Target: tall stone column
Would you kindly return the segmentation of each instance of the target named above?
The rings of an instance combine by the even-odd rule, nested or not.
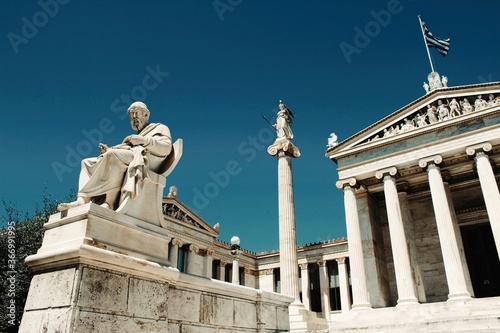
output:
[[[484,143],[480,145],[469,147],[465,150],[470,157],[474,157],[481,187],[486,206],[487,211],[499,258],[500,258],[500,194],[496,180],[489,159],[488,154],[491,153],[492,147],[490,143]]]
[[[206,250],[205,265],[205,276],[209,278],[212,278],[213,261],[213,257],[214,251],[209,249]]]
[[[344,190],[344,199],[346,219],[346,225],[348,241],[348,245],[351,268],[351,275],[353,299],[352,310],[365,309],[371,308],[367,287],[367,281],[365,271],[361,232],[358,213],[355,190],[359,185],[355,177],[343,180],[339,180],[336,184],[337,188]]]
[[[292,143],[289,137],[279,138],[268,149],[268,153],[273,156],[278,156],[278,184],[279,218],[280,258],[281,293],[294,298],[296,303],[300,303],[300,299],[298,281],[298,264],[296,238],[296,226],[294,206],[294,196],[292,170],[292,158],[300,157],[300,151]]]
[[[310,286],[308,268],[308,264],[306,263],[302,263],[304,264],[300,264],[301,274],[302,299],[302,303],[304,304],[306,310],[310,310]]]
[[[345,264],[346,259],[345,257],[336,259],[338,264],[339,278],[340,286],[341,308],[343,313],[348,312],[351,307],[351,302],[349,288],[348,272],[346,262]]]
[[[325,260],[320,260],[318,263],[319,267],[320,287],[322,310],[324,318],[328,320],[330,319],[330,313],[331,309],[330,304],[330,297],[329,286],[328,271]]]
[[[398,294],[398,305],[419,303],[415,293],[416,289],[411,267],[409,254],[402,217],[398,194],[397,192],[395,176],[397,175],[397,169],[394,167],[378,171],[375,175],[377,179],[383,179],[386,204],[391,243]]]
[[[171,243],[172,244],[172,248],[170,252],[170,256],[169,261],[170,259],[170,265],[174,268],[178,268],[178,262],[179,246],[180,248],[183,244],[181,240],[177,239],[173,239]]]
[[[227,262],[225,262],[221,260],[220,262],[219,273],[219,278],[221,281],[225,281],[225,273]]]
[[[413,268],[413,275],[416,286],[416,293],[419,302],[424,303],[426,302],[425,288],[423,282],[423,276],[418,257],[418,249],[416,244],[412,219],[407,194],[409,185],[405,182],[403,182],[397,186],[402,218],[409,250],[411,267]]]
[[[194,244],[191,244],[189,247],[189,252],[187,258],[187,273],[194,274],[196,274],[195,269],[196,268],[195,261],[195,257],[199,251],[200,250],[198,246]]]
[[[454,300],[467,299],[471,298],[471,294],[468,290],[467,281],[471,279],[465,276],[466,268],[462,259],[459,248],[459,244],[457,230],[454,225],[455,221],[453,219],[454,214],[450,211],[451,204],[449,200],[441,174],[439,166],[442,162],[442,156],[436,155],[419,161],[419,166],[427,169],[429,184],[438,232],[447,280],[449,291],[448,300]]]

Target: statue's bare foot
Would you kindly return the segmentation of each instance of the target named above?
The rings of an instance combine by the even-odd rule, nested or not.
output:
[[[85,204],[85,200],[81,197],[77,197],[79,198],[75,201],[67,203],[62,203],[58,205],[57,209],[62,212],[68,210],[68,209],[83,205]]]

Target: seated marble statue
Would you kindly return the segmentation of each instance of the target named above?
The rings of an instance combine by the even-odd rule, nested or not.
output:
[[[79,181],[78,200],[68,203],[61,203],[57,210],[62,211],[91,202],[95,203],[107,208],[116,209],[122,201],[129,197],[133,199],[141,193],[143,180],[148,177],[148,170],[156,170],[170,153],[172,149],[172,142],[169,127],[159,123],[149,123],[150,112],[145,104],[141,102],[135,102],[127,109],[132,128],[138,133],[127,136],[120,145],[109,147],[101,142],[99,149],[101,154],[97,157],[84,159],[81,164],[81,171]]]

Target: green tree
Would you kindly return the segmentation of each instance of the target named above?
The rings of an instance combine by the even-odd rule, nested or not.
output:
[[[58,202],[49,195],[45,188],[44,192],[42,206],[36,205],[35,214],[21,213],[14,204],[3,201],[6,215],[1,217],[4,228],[0,230],[0,295],[0,332],[17,332],[20,324],[30,284],[33,274],[31,270],[24,262],[27,256],[35,254],[42,244],[43,234],[43,226],[48,220],[49,215],[55,213]]]

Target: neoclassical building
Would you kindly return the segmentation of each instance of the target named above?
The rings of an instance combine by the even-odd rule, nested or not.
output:
[[[300,299],[308,313],[308,327],[314,327],[320,332],[364,329],[368,331],[391,332],[437,331],[451,329],[496,331],[500,329],[500,261],[500,196],[498,188],[500,153],[500,82],[454,87],[443,87],[439,81],[423,96],[368,127],[339,143],[331,142],[326,154],[337,166],[337,190],[343,190],[348,238],[297,247]],[[181,202],[175,192],[163,199],[163,210],[168,232],[172,237],[169,249],[169,263],[183,272],[280,293],[281,278],[278,250],[261,253],[242,250],[236,256],[231,250],[231,244],[218,240],[218,226],[210,226]]]
[[[234,283],[236,273],[236,280],[238,284],[269,291],[280,292],[281,283],[279,255],[279,250],[257,253],[242,249],[235,255],[231,250],[231,244],[218,239],[218,226],[211,226],[182,203],[177,196],[175,190],[165,197],[162,204],[166,228],[172,238],[169,245],[169,257],[170,265],[182,272]],[[305,308],[310,311],[313,315],[311,320],[321,326],[326,327],[331,312],[349,311],[351,294],[349,278],[349,264],[347,244],[347,239],[340,239],[298,246],[299,287],[301,300]],[[238,273],[233,272],[234,267],[238,268]]]
[[[336,186],[344,192],[344,197],[352,286],[352,313],[364,313],[356,317],[356,327],[378,328],[384,332],[391,328],[412,331],[426,327],[430,329],[499,329],[500,323],[496,314],[500,313],[500,198],[498,187],[500,152],[500,82],[454,87],[444,87],[439,83],[423,96],[340,143],[332,142],[325,155],[337,164],[338,180]],[[338,328],[352,329],[351,316],[332,316]]]

